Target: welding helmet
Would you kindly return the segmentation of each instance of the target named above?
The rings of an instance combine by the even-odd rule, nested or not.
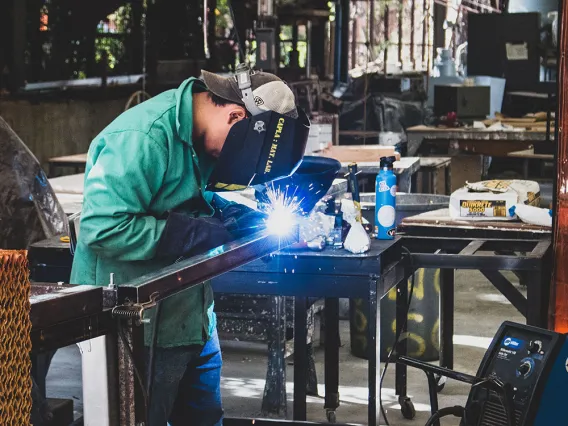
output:
[[[251,186],[265,183],[291,175],[296,170],[303,158],[310,128],[309,119],[303,111],[295,106],[295,98],[290,88],[279,78],[271,74],[259,72],[252,72],[247,66],[240,66],[237,70],[236,76],[224,77],[203,71],[202,76],[209,90],[218,96],[244,106],[251,116],[239,121],[231,127],[207,185],[207,191],[224,191],[241,190]]]
[[[341,168],[341,163],[334,159],[325,157],[305,156],[299,167],[291,176],[274,181],[267,185],[259,185],[255,186],[255,197],[260,204],[269,204],[269,200],[267,191],[272,189],[283,192],[288,197],[295,198],[299,203],[299,208],[303,214],[308,214],[314,208],[318,201],[326,195],[339,172]]]

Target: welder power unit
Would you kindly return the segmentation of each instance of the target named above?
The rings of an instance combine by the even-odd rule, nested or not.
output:
[[[481,363],[476,376],[480,384],[489,379],[496,383],[501,383],[508,391],[503,393],[491,386],[472,386],[465,409],[465,415],[461,422],[461,426],[505,426],[512,423],[516,426],[557,426],[568,425],[568,342],[565,335],[542,329],[510,322],[504,322],[496,334]],[[507,411],[513,411],[514,415],[507,416]],[[514,417],[512,422],[508,422],[508,417]],[[508,403],[511,409],[506,409]]]

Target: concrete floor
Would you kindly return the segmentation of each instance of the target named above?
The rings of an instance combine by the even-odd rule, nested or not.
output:
[[[477,271],[458,271],[456,275],[455,350],[455,369],[474,375],[491,339],[503,320],[524,322],[523,318],[499,292]],[[232,348],[224,350],[224,363],[222,389],[226,415],[233,417],[252,417],[259,416],[266,369],[266,351]],[[340,352],[340,389],[341,405],[336,413],[338,422],[367,424],[367,365],[365,361],[351,355],[349,349],[349,324],[344,320],[341,325],[341,335],[343,346]],[[76,414],[82,412],[80,353],[75,346],[59,350],[53,361],[48,378],[48,393],[49,397],[74,398]],[[423,425],[429,416],[429,403],[426,379],[422,372],[409,369],[409,393],[415,405],[417,416],[414,421],[403,420],[394,395],[394,370],[391,365],[388,370],[383,391],[383,399],[390,425]],[[440,406],[464,405],[469,390],[467,385],[449,381],[440,395]],[[323,408],[323,398],[308,397],[308,421],[326,421],[325,412]],[[316,353],[316,365],[320,392],[323,396],[323,350],[319,347]],[[293,366],[289,365],[287,390],[290,402],[292,398]],[[442,425],[458,425],[456,418],[442,421]],[[288,418],[292,416],[292,403],[288,407]],[[508,275],[512,282],[519,284],[514,276]]]

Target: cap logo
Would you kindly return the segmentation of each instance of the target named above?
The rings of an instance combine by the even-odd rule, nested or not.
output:
[[[263,99],[258,96],[256,96],[255,98],[254,96],[254,101],[257,106],[264,105],[264,103]]]
[[[262,132],[266,131],[265,124],[263,121],[257,121],[256,123],[255,121],[254,130],[256,131],[260,134]]]

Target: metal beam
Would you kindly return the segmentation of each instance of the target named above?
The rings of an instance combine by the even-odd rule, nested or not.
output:
[[[290,235],[284,238],[264,232],[260,232],[219,247],[208,252],[177,263],[119,286],[117,291],[118,303],[144,303],[149,301],[151,296],[155,296],[155,300],[158,301],[230,271],[236,268],[286,247],[298,241],[298,232],[297,227]]]

